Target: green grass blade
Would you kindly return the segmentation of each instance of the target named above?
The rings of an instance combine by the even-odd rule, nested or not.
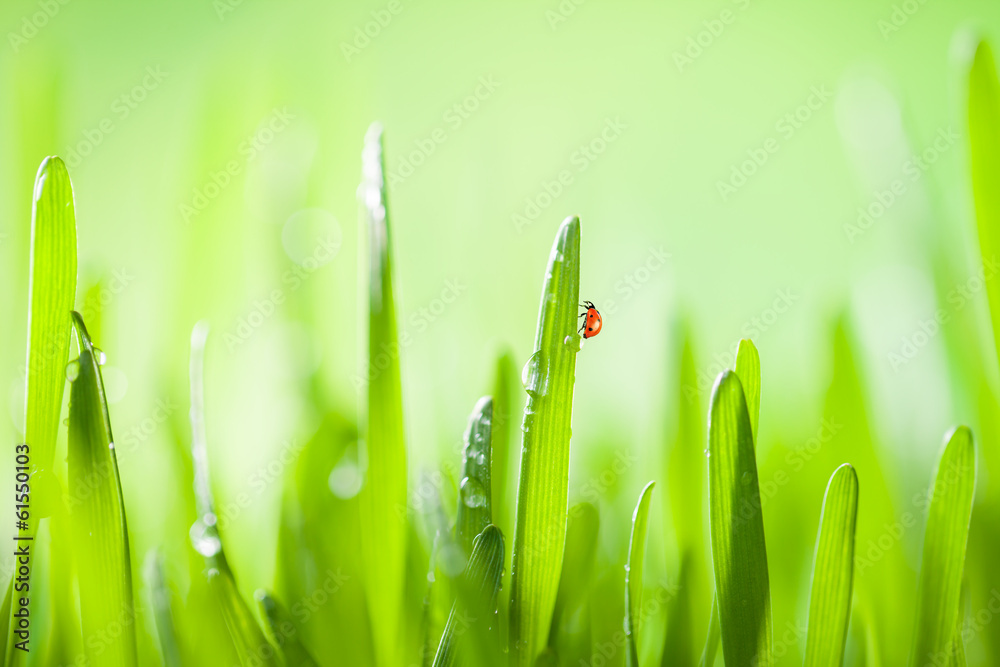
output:
[[[77,260],[75,208],[71,182],[65,165],[59,157],[48,157],[40,165],[34,185],[31,231],[28,326],[28,347],[26,352],[24,441],[29,447],[31,474],[50,470],[54,453],[66,380],[65,369],[68,358],[71,323],[70,314],[75,301]],[[40,497],[44,487],[36,482],[29,500],[27,528],[18,532],[24,537],[34,537],[39,513],[35,507],[52,507],[51,499]],[[6,666],[13,665],[16,653],[15,618],[9,614],[8,634],[4,653]],[[20,596],[13,600],[12,614],[21,613]]]
[[[638,635],[640,627],[642,604],[642,579],[650,498],[655,482],[651,481],[643,488],[633,514],[632,527],[625,579],[625,617],[624,624],[626,639],[627,656],[626,663],[627,667],[638,667]]]
[[[255,594],[259,612],[265,625],[265,629],[272,643],[280,647],[283,653],[288,667],[318,667],[318,663],[303,644],[300,639],[298,628],[291,615],[284,605],[268,592],[263,590],[258,590]]]
[[[491,424],[493,416],[493,402],[491,397],[485,396],[478,401],[470,417],[465,434],[464,463],[463,477],[460,484],[459,501],[457,506],[456,537],[465,554],[471,554],[473,540],[492,522],[491,449]]]
[[[858,500],[858,481],[856,473],[848,463],[837,469],[830,478],[825,494],[815,555],[808,622],[805,667],[840,667],[843,661],[851,610],[853,587],[854,550]]]
[[[916,623],[910,663],[912,667],[922,667],[933,664],[949,653],[957,622],[961,592],[961,587],[976,476],[973,436],[967,427],[959,426],[950,433],[938,465],[928,512],[918,590]]]
[[[491,445],[492,449],[492,492],[494,523],[502,530],[508,530],[509,513],[507,506],[509,479],[509,462],[511,454],[511,440],[512,426],[515,416],[513,400],[517,382],[516,371],[512,356],[507,350],[497,357],[493,387],[493,412]]]
[[[459,586],[458,598],[453,605],[444,629],[433,663],[433,667],[449,667],[456,664],[477,665],[489,664],[488,626],[494,620],[497,596],[502,578],[504,558],[503,534],[494,525],[489,525],[475,539],[468,565]]]
[[[570,433],[576,359],[580,338],[576,333],[579,302],[580,242],[580,220],[572,216],[562,223],[552,248],[542,292],[534,352],[524,368],[522,378],[528,397],[524,411],[522,448],[513,552],[510,615],[510,640],[516,666],[528,667],[545,647],[556,597],[563,557],[567,513]]]
[[[407,506],[407,481],[399,356],[393,352],[399,349],[391,264],[390,235],[385,188],[381,125],[375,124],[367,132],[363,154],[363,181],[359,191],[365,211],[369,233],[369,289],[367,407],[367,428],[364,436],[367,456],[366,480],[360,501],[362,521],[362,548],[365,559],[366,592],[374,639],[377,664],[383,667],[396,666],[402,610],[407,533],[405,521],[400,519],[399,510]]]
[[[192,545],[205,560],[208,587],[220,610],[238,656],[243,667],[275,667],[283,664],[281,655],[267,640],[237,588],[234,575],[228,563],[219,532],[210,482],[204,410],[204,353],[209,330],[206,322],[198,322],[193,329],[191,339],[190,379],[192,443],[192,457],[194,468],[195,499],[199,518],[189,531]]]
[[[713,598],[709,628],[704,649],[699,663],[701,667],[711,667],[715,664],[718,647],[721,639],[721,631],[719,618],[718,597],[716,594]]]
[[[771,615],[767,560],[751,423],[740,380],[732,371],[724,371],[717,380],[712,395],[709,425],[709,472],[711,537],[723,654],[727,665],[771,665]]]
[[[596,556],[600,523],[598,510],[593,504],[585,502],[574,505],[568,512],[565,553],[550,633],[550,644],[558,633],[563,616],[571,611],[585,597],[591,585],[591,579]]]
[[[72,363],[69,418],[68,473],[76,562],[79,575],[80,603],[85,651],[89,665],[119,667],[137,664],[131,568],[127,525],[110,422],[98,358],[84,324],[80,314],[73,312],[73,322],[80,344],[80,357]],[[121,627],[121,633],[110,632]]]
[[[761,371],[759,353],[752,341],[748,339],[742,339],[738,346],[735,367],[735,372],[738,377],[743,388],[755,447],[757,442],[761,394]]]
[[[180,667],[182,663],[180,649],[177,642],[177,634],[173,616],[170,591],[165,579],[163,554],[158,551],[151,551],[147,557],[144,571],[146,584],[153,612],[151,620],[163,662],[165,667]]]
[[[971,177],[981,256],[984,263],[993,261],[1000,256],[1000,84],[992,51],[987,41],[981,41],[976,50],[969,74],[968,105],[968,127],[970,146]],[[995,280],[986,280],[986,286],[992,321],[995,345],[1000,357],[1000,287]]]

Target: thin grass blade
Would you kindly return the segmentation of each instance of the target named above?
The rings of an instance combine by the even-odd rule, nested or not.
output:
[[[75,557],[79,579],[80,604],[85,652],[89,664],[94,666],[127,667],[137,664],[133,594],[128,532],[111,426],[100,368],[102,353],[94,348],[81,316],[73,312],[73,323],[79,340],[80,357],[72,362],[69,418],[68,469],[70,508],[74,531]]]
[[[976,476],[975,448],[971,431],[967,427],[959,426],[950,433],[936,472],[928,513],[918,589],[916,623],[910,663],[912,667],[940,664],[951,657],[960,604],[961,588]]]
[[[459,501],[457,505],[456,538],[464,553],[471,554],[473,541],[492,521],[491,449],[493,408],[492,397],[486,396],[478,401],[470,417],[464,437],[464,469],[459,492]]]
[[[433,661],[433,667],[450,667],[457,664],[470,665],[482,665],[491,664],[490,656],[496,654],[498,647],[489,645],[489,625],[495,621],[496,600],[502,577],[504,558],[503,534],[494,526],[490,525],[475,539],[468,565],[458,588],[458,598],[453,605]]]
[[[281,648],[288,667],[318,667],[318,663],[302,643],[297,626],[291,614],[285,606],[271,594],[263,590],[258,590],[255,594],[259,612],[265,625],[265,630],[273,644]]]
[[[164,569],[164,555],[158,551],[151,551],[147,557],[144,569],[145,580],[153,612],[151,622],[161,656],[165,667],[180,667],[182,663],[181,654],[178,642],[171,601],[171,594],[165,578]]]
[[[569,453],[576,358],[582,340],[576,332],[579,302],[580,242],[580,220],[571,216],[562,223],[552,248],[542,292],[534,352],[524,368],[522,379],[528,398],[524,411],[522,448],[513,553],[510,616],[510,640],[515,665],[529,667],[546,644],[556,597],[563,558],[568,499]]]
[[[709,472],[711,535],[723,654],[727,665],[758,665],[762,667],[772,665],[770,596],[765,543],[751,422],[740,381],[735,373],[726,370],[717,379],[712,395],[709,424]]]
[[[398,336],[392,275],[389,216],[387,210],[381,125],[373,123],[366,135],[362,159],[363,179],[359,192],[365,213],[369,234],[368,350],[367,355],[367,427],[364,435],[367,460],[366,478],[360,501],[362,524],[362,549],[365,559],[365,579],[368,605],[375,645],[376,663],[382,667],[394,667],[397,663],[403,598],[407,534],[405,518],[407,476],[402,407]]]
[[[854,549],[858,500],[858,480],[855,470],[848,464],[844,464],[833,473],[826,489],[815,554],[807,634],[805,667],[840,667],[843,662],[851,611],[853,588]]]
[[[631,667],[638,667],[638,636],[642,612],[642,579],[650,499],[655,482],[650,481],[642,490],[632,518],[632,527],[625,579],[625,607],[626,613],[624,623],[627,651],[626,666]]]

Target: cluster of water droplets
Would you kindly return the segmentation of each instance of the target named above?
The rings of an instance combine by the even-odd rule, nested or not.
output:
[[[489,443],[486,438],[484,432],[491,424],[490,417],[484,414],[484,407],[481,403],[478,407],[477,415],[470,424],[466,439],[465,457],[466,461],[466,469],[477,469],[485,471],[490,463],[487,454]],[[478,508],[486,506],[488,502],[487,492],[478,475],[464,477],[460,484],[460,493],[463,504],[470,508]]]

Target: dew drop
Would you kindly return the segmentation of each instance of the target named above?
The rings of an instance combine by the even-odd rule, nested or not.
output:
[[[746,471],[742,474],[741,481],[745,486],[749,486],[753,480],[753,475],[748,471]]]
[[[474,508],[485,507],[487,500],[485,490],[482,484],[477,479],[470,477],[465,477],[461,483],[461,494],[463,503],[470,508]]]
[[[189,534],[192,545],[197,552],[203,556],[208,557],[216,556],[222,549],[221,541],[215,528],[217,520],[214,514],[209,512],[192,525]]]
[[[80,364],[78,359],[74,359],[67,364],[66,369],[66,375],[67,379],[71,382],[75,381],[79,377],[80,371]]]
[[[100,349],[94,346],[93,350],[93,354],[96,361],[99,366],[104,366],[107,360],[107,355]]]
[[[711,449],[707,448],[703,452],[706,457],[706,458],[710,457],[710,450]]]
[[[484,452],[481,451],[476,454],[475,460],[477,465],[481,466],[485,465],[486,461],[486,456]]]
[[[566,346],[571,348],[574,352],[582,350],[584,343],[584,338],[577,334],[566,335],[563,342]]]
[[[547,390],[547,375],[545,365],[541,351],[536,351],[529,359],[523,368],[521,378],[522,384],[526,392],[533,397],[544,396]]]
[[[336,497],[346,500],[352,498],[360,492],[363,484],[363,475],[357,459],[357,445],[350,445],[345,451],[341,458],[331,471],[328,478],[328,486]]]

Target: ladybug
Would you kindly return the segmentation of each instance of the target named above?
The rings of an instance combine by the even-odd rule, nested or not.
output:
[[[588,300],[579,305],[587,310],[578,316],[585,319],[578,332],[581,332],[584,339],[596,336],[600,333],[602,326],[602,318],[600,314],[593,303]]]

